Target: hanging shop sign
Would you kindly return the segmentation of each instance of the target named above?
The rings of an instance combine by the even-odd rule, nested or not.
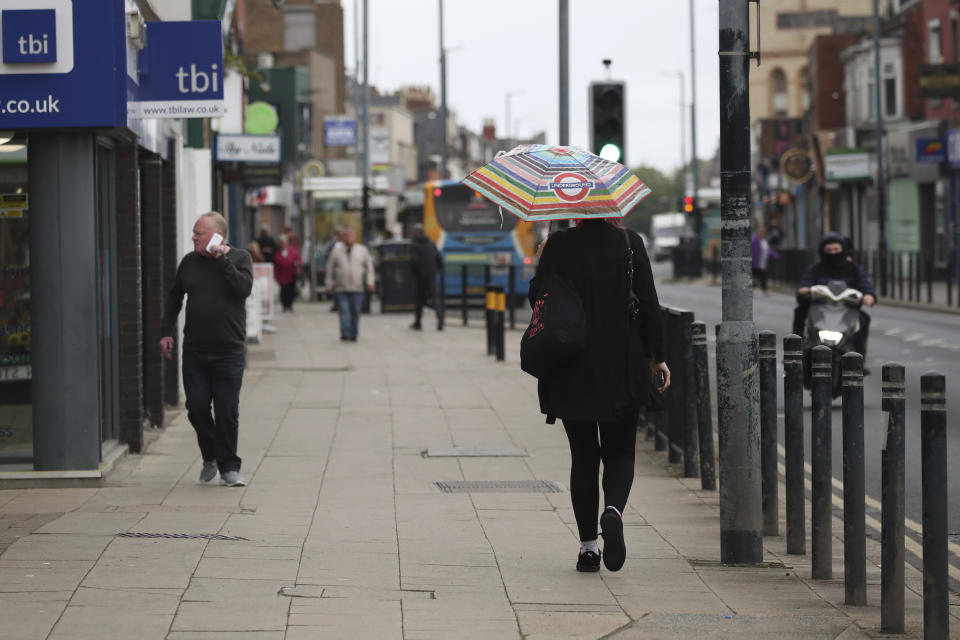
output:
[[[283,181],[280,164],[231,163],[219,165],[224,183],[241,184],[248,187],[257,187],[281,185]]]
[[[373,170],[384,170],[389,167],[390,159],[390,131],[386,128],[371,128],[369,134],[369,148],[370,168]]]
[[[916,146],[916,162],[921,163],[932,163],[939,164],[947,161],[947,143],[945,139],[941,138],[917,138],[915,142]]]
[[[262,136],[221,134],[216,137],[215,158],[218,162],[242,162],[265,163],[279,163],[281,159],[281,141],[280,136]]]
[[[351,117],[339,116],[326,116],[324,119],[324,145],[330,147],[356,146],[358,138],[357,131],[357,120]]]
[[[780,173],[792,183],[797,184],[801,184],[805,183],[811,179],[814,173],[814,163],[810,153],[805,149],[795,148],[786,152],[781,156],[780,163]]]
[[[919,93],[921,98],[955,98],[960,97],[960,64],[920,64],[918,68],[918,77]]]
[[[220,20],[175,22],[147,22],[146,27],[146,47],[139,52],[139,87],[136,93],[136,99],[129,102],[129,115],[133,118],[216,118],[224,116],[223,71],[223,34]]]
[[[872,153],[865,152],[827,154],[825,158],[825,177],[828,182],[853,181],[872,180],[875,172],[875,161]]]
[[[0,0],[0,129],[31,129],[55,127],[117,127],[126,125],[126,54],[124,0]]]
[[[960,129],[953,129],[949,131],[947,140],[948,142],[948,162],[953,169],[960,168]]]

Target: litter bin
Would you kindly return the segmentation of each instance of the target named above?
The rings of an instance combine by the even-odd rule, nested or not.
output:
[[[410,261],[410,253],[411,243],[407,240],[390,240],[375,247],[375,257],[378,266],[379,284],[379,295],[381,303],[381,309],[382,313],[401,312],[413,312],[415,304],[415,289],[414,278]]]
[[[701,275],[701,256],[699,239],[695,236],[685,236],[680,238],[678,246],[673,249],[673,276],[675,279],[680,278],[699,278]]]

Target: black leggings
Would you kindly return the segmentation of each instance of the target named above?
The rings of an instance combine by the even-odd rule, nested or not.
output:
[[[603,477],[602,482],[605,506],[613,506],[623,514],[634,477],[635,451],[638,412],[634,411],[620,422],[602,422],[563,420],[571,451],[571,465],[570,488],[572,502],[581,542],[597,539],[597,518],[599,507],[599,491],[598,476],[601,459],[603,463]],[[599,423],[599,443],[597,437]]]

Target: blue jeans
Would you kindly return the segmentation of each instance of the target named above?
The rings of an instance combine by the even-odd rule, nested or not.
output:
[[[239,396],[245,364],[245,354],[241,352],[198,352],[184,350],[183,355],[182,372],[188,418],[197,435],[198,443],[204,462],[216,461],[220,472],[239,471],[242,459],[237,456],[239,416]],[[211,402],[213,406],[215,417],[211,415]]]
[[[364,296],[364,292],[337,292],[336,295],[339,312],[341,337],[355,340],[358,335],[358,328],[359,318],[361,313]]]

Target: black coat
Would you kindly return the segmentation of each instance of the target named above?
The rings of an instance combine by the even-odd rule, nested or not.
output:
[[[530,303],[538,296],[537,283],[541,276],[553,270],[571,284],[583,300],[587,328],[587,355],[548,378],[539,380],[539,396],[542,413],[564,419],[613,421],[622,418],[638,406],[651,376],[650,360],[663,361],[663,333],[659,303],[647,254],[643,242],[635,232],[628,232],[634,256],[634,290],[640,301],[641,315],[638,323],[628,319],[627,266],[627,247],[622,229],[600,220],[590,220],[574,228],[552,234],[544,248],[530,288]]]
[[[411,267],[415,278],[419,281],[430,281],[435,279],[437,273],[441,270],[443,265],[441,256],[437,248],[431,240],[425,236],[421,236],[413,239],[410,248],[410,255]]]

